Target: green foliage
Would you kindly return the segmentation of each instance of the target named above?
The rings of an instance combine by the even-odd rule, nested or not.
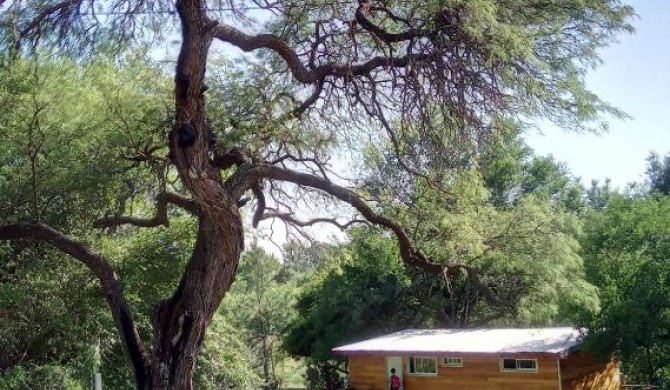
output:
[[[164,139],[165,129],[160,127],[167,96],[165,79],[155,70],[138,60],[129,58],[126,64],[115,65],[103,60],[93,60],[85,66],[69,61],[42,55],[36,61],[16,60],[5,72],[12,76],[0,81],[0,99],[6,100],[13,109],[0,112],[0,216],[4,222],[40,220],[66,232],[89,224],[106,210],[124,209],[139,188],[151,188],[152,184],[147,172],[118,157],[136,148],[154,144]],[[17,85],[13,83],[18,79],[23,80]]]
[[[305,380],[310,390],[338,390],[347,388],[346,385],[346,379],[338,369],[338,361],[327,361],[325,362],[310,362],[305,373]]]
[[[175,286],[181,267],[165,267],[177,254],[169,252],[180,239],[174,236],[161,241],[164,232],[141,233],[133,239],[129,239],[132,229],[106,239],[89,234],[91,222],[107,213],[121,213],[130,209],[148,209],[145,199],[137,197],[138,192],[157,189],[155,174],[149,166],[135,163],[122,157],[133,151],[163,142],[167,79],[138,56],[129,55],[113,63],[101,57],[92,57],[84,64],[41,53],[31,60],[16,58],[9,67],[0,68],[0,98],[9,109],[0,111],[0,217],[3,223],[38,220],[64,232],[77,235],[99,245],[104,255],[118,265],[117,272],[122,275],[131,302],[137,303],[141,330],[149,335],[149,306]],[[101,364],[90,348],[98,344],[104,361],[114,363],[101,366],[105,382],[116,388],[132,388],[132,380],[102,291],[88,269],[72,259],[36,242],[20,241],[2,245],[0,252],[0,364],[7,372],[48,368],[50,364],[67,372],[67,379],[90,389],[93,371]],[[186,226],[175,221],[177,236],[189,238],[192,234],[179,228]],[[193,241],[186,240],[186,250],[178,261],[184,263]],[[137,248],[146,239],[146,246],[154,245],[153,249]]]
[[[301,286],[309,283],[314,276],[320,274],[327,272],[334,266],[351,261],[346,253],[341,252],[339,245],[315,241],[308,244],[295,240],[291,240],[284,245],[282,251],[284,255],[283,262],[284,266],[281,273],[281,279],[290,278],[295,280],[297,285]]]
[[[11,360],[1,362],[8,375],[1,378],[0,388],[16,389],[37,388],[72,390],[90,388],[92,373],[99,366],[106,389],[135,389],[132,376],[106,305],[97,284],[86,270],[68,258],[52,253],[53,259],[49,260],[43,254],[38,261],[28,262],[23,256],[31,257],[32,253],[28,247],[20,257],[2,257],[2,263],[13,268],[1,268],[6,273],[0,284],[0,313],[16,313],[4,316],[0,329],[0,357]],[[193,221],[174,219],[169,228],[135,231],[130,234],[121,234],[98,243],[107,257],[113,261],[119,275],[124,282],[124,289],[135,310],[135,318],[144,337],[151,343],[151,317],[154,305],[161,299],[165,299],[176,286],[193,244]],[[195,380],[198,389],[252,388],[261,382],[259,374],[249,362],[259,358],[255,350],[247,345],[249,335],[246,330],[250,320],[243,324],[234,322],[218,314],[214,319],[198,361]],[[284,302],[281,296],[270,306],[290,311],[290,300]],[[59,366],[51,366],[55,361],[62,362]],[[17,277],[23,281],[19,284],[15,283]],[[231,313],[241,317],[244,313]],[[235,293],[231,293],[233,302]]]
[[[219,147],[223,150],[241,145],[254,155],[266,156],[275,154],[274,148],[281,143],[284,153],[299,155],[307,152],[319,155],[330,152],[336,139],[324,124],[307,121],[297,122],[291,111],[295,102],[291,88],[283,83],[266,76],[267,66],[265,62],[258,64],[251,61],[228,61],[218,58],[213,61],[216,66],[208,74],[208,109],[211,119],[210,123]]]
[[[603,210],[594,210],[586,219],[583,252],[589,280],[599,288],[603,311],[593,321],[594,343],[601,347],[613,347],[623,362],[624,371],[633,383],[647,383],[660,385],[664,388],[670,386],[670,350],[668,342],[670,325],[670,249],[670,222],[666,216],[670,211],[670,198],[664,196],[632,197],[612,194]]]
[[[150,337],[151,331],[150,316],[155,306],[159,301],[169,298],[176,287],[189,258],[195,241],[194,233],[195,221],[189,218],[174,218],[169,227],[162,227],[154,229],[142,229],[134,230],[125,234],[119,234],[111,240],[104,241],[100,245],[108,256],[115,258],[115,268],[124,284],[126,295],[137,311],[147,318],[137,320],[140,330]]]
[[[0,311],[3,320],[0,326],[0,355],[3,369],[13,372],[35,367],[41,368],[58,361],[70,380],[90,389],[92,373],[100,366],[106,386],[115,389],[132,389],[134,384],[110,314],[99,286],[87,269],[61,254],[34,245],[12,250],[6,245],[0,257],[1,270],[0,285]],[[141,330],[150,342],[150,318],[155,302],[166,297],[175,286],[192,246],[192,221],[174,220],[169,229],[144,231],[128,237],[120,235],[114,239],[99,243],[105,255],[117,265],[117,271],[124,281],[125,291],[136,309],[135,316]]]
[[[532,324],[569,324],[574,322],[583,311],[596,312],[599,306],[596,291],[585,279],[582,261],[578,253],[579,247],[576,238],[580,230],[580,223],[575,216],[553,208],[550,202],[541,196],[528,195],[520,198],[516,206],[509,210],[492,214],[486,221],[489,225],[476,227],[483,239],[480,254],[469,263],[480,269],[485,278],[489,274],[496,280],[496,275],[506,275],[519,277],[525,287],[510,318],[512,322]]]
[[[591,186],[586,192],[586,202],[591,210],[601,210],[605,208],[611,196],[617,192],[611,188],[611,181],[607,178],[602,185],[598,180],[594,180],[591,182]]]
[[[554,159],[534,156],[521,139],[517,129],[511,132],[484,150],[476,161],[459,168],[441,171],[441,184],[429,183],[421,179],[397,181],[395,177],[404,177],[401,170],[389,160],[373,161],[368,183],[372,196],[377,199],[400,199],[384,209],[392,218],[414,228],[410,232],[415,242],[432,258],[445,264],[466,264],[476,268],[484,284],[494,287],[497,297],[507,297],[493,307],[478,300],[471,302],[463,301],[471,287],[466,280],[458,281],[456,292],[447,294],[445,305],[448,326],[470,326],[491,319],[530,323],[567,323],[579,316],[581,311],[597,311],[598,301],[595,289],[585,281],[577,238],[580,231],[580,223],[577,212],[583,211],[582,188]],[[383,184],[401,182],[403,189]],[[468,313],[465,317],[457,313]]]
[[[323,363],[333,358],[330,349],[345,342],[395,330],[401,325],[408,328],[413,324],[420,324],[423,318],[414,314],[413,310],[418,308],[416,296],[412,290],[409,278],[405,274],[405,268],[398,254],[397,246],[389,238],[367,229],[359,229],[352,233],[350,242],[341,248],[342,256],[350,259],[340,265],[336,265],[307,287],[300,297],[296,305],[297,315],[287,334],[284,346],[289,353],[296,356],[309,356],[314,361]]]
[[[146,65],[140,57],[130,55],[115,64],[94,58],[84,65],[44,56],[37,62],[18,60],[11,69],[0,69],[7,77],[0,80],[0,99],[13,109],[0,112],[1,151],[0,186],[0,219],[4,222],[38,219],[64,231],[87,238],[111,262],[122,281],[125,294],[132,306],[140,334],[150,347],[152,340],[151,318],[155,305],[174,291],[194,245],[195,220],[180,217],[175,211],[168,228],[146,229],[124,228],[105,236],[88,234],[91,222],[106,214],[132,213],[139,216],[153,213],[154,206],[147,201],[160,189],[159,181],[169,172],[159,170],[159,160],[143,164],[125,158],[150,150],[156,158],[165,153],[164,138],[169,122],[165,118],[167,92],[164,76],[156,69]],[[30,242],[13,242],[0,247],[0,367],[6,373],[6,388],[42,388],[41,381],[50,381],[54,389],[76,386],[90,388],[93,371],[101,370],[106,389],[133,389],[135,385],[112,319],[99,286],[88,270],[77,262],[45,246]],[[195,381],[201,389],[252,388],[261,382],[258,367],[248,362],[258,359],[258,345],[250,342],[259,334],[242,330],[249,328],[258,330],[263,316],[272,315],[266,335],[272,346],[274,362],[283,358],[275,345],[285,317],[290,315],[291,287],[286,283],[267,293],[264,312],[254,316],[250,309],[227,317],[216,315],[210,333],[200,356]],[[272,280],[257,280],[252,273],[271,263],[258,264],[250,268],[243,261],[240,294]],[[242,314],[250,314],[250,318],[242,320]],[[284,308],[283,313],[269,309]]]
[[[65,367],[47,364],[46,365],[36,366],[20,367],[11,371],[8,375],[0,375],[0,387],[4,390],[22,390],[29,389],[52,390],[84,390],[90,388],[90,385],[83,385],[78,381],[72,377],[72,372]]]
[[[247,370],[253,373],[248,380],[254,387],[271,388],[286,384],[292,380],[281,368],[290,359],[281,348],[282,336],[290,321],[294,320],[295,312],[293,307],[297,287],[295,278],[289,275],[285,265],[259,247],[254,245],[244,253],[240,263],[238,276],[219,311],[222,320],[231,328],[236,329],[240,342],[248,349],[246,357],[238,363],[245,365]]]
[[[79,381],[83,385],[88,383],[86,356],[102,325],[96,317],[95,311],[107,311],[98,288],[89,272],[79,265],[50,250],[39,247],[22,245],[13,247],[5,244],[0,250],[0,367],[11,373],[14,369],[39,371],[39,376],[50,372],[49,365],[54,365],[53,375],[67,371],[68,381]]]
[[[648,166],[647,169],[647,173],[650,183],[650,190],[653,192],[657,192],[666,195],[670,195],[670,153],[662,158],[657,153],[651,152],[647,159]]]
[[[150,317],[154,302],[170,296],[192,247],[193,223],[173,221],[173,235],[158,230],[130,237],[135,231],[127,228],[106,239],[90,233],[91,222],[106,214],[119,214],[132,210],[141,215],[148,207],[146,193],[155,194],[159,189],[155,165],[138,163],[124,157],[149,148],[158,157],[165,149],[167,88],[167,78],[140,56],[129,54],[113,62],[101,57],[92,57],[83,62],[76,62],[45,53],[37,53],[33,59],[17,58],[0,70],[0,99],[8,109],[0,111],[0,219],[4,224],[19,221],[38,221],[98,245],[122,276],[129,300],[137,305],[136,318],[145,337],[151,333]],[[34,371],[36,379],[53,370],[53,386],[60,382],[90,388],[93,373],[100,366],[106,386],[119,389],[135,387],[102,291],[90,272],[73,259],[35,242],[21,241],[3,245],[0,256],[0,365],[10,378]],[[91,345],[99,345],[102,358],[91,352]]]
[[[261,377],[250,362],[257,358],[255,353],[247,344],[245,329],[231,323],[220,314],[216,314],[210,329],[202,351],[199,355],[196,367],[196,374],[194,380],[194,388],[208,390],[231,389],[256,389],[262,381]]]

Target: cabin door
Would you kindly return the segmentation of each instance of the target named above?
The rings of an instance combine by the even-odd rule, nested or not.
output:
[[[400,389],[404,390],[403,371],[403,358],[400,356],[390,356],[386,358],[386,368],[387,376],[386,389],[390,389],[390,385],[391,369],[395,368],[396,372],[395,374],[399,377],[401,385]]]

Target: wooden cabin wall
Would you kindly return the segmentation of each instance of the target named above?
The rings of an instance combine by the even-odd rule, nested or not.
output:
[[[357,390],[364,390],[379,389],[388,390],[389,386],[387,386],[386,361],[384,356],[353,356],[349,358],[349,376],[350,388]]]
[[[433,390],[456,389],[479,390],[559,390],[557,357],[550,355],[535,357],[538,361],[538,373],[514,372],[501,372],[498,356],[463,356],[464,367],[440,367],[438,357],[438,376],[418,376],[409,374],[405,358],[403,365],[403,381],[405,390]],[[354,356],[349,359],[350,385],[355,390],[388,390],[387,377],[385,370],[385,358],[377,356]]]
[[[566,358],[561,360],[561,374],[563,390],[618,390],[620,387],[620,377],[618,364],[613,360],[606,362],[599,361],[594,355],[587,352],[580,351],[570,355]]]

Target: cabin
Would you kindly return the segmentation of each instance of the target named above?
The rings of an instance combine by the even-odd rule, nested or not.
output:
[[[586,331],[568,327],[556,328],[494,329],[411,329],[335,348],[332,353],[348,358],[349,384],[352,390],[389,390],[390,370],[394,368],[401,380],[402,390],[443,390],[447,389],[486,390],[618,390],[620,386],[620,377],[618,365],[614,360],[602,361],[580,347]]]

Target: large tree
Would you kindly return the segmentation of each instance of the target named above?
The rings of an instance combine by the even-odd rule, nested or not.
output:
[[[80,62],[100,48],[107,50],[142,41],[159,39],[172,31],[163,29],[177,19],[181,39],[174,74],[174,106],[165,145],[150,137],[136,144],[132,127],[119,130],[117,141],[126,138],[130,145],[123,157],[152,167],[156,186],[141,185],[151,178],[137,174],[135,194],[155,198],[155,217],[130,216],[131,205],[100,201],[98,220],[65,224],[44,220],[38,210],[46,201],[28,187],[27,194],[36,200],[30,214],[4,214],[0,240],[30,239],[45,242],[85,264],[99,280],[136,379],[138,389],[191,389],[194,365],[209,324],[234,278],[244,243],[244,226],[240,209],[245,203],[254,205],[253,225],[274,217],[298,227],[321,221],[344,222],[324,217],[310,221],[299,220],[298,208],[312,204],[316,196],[349,204],[367,222],[385,227],[398,239],[401,257],[407,264],[432,273],[466,272],[477,283],[476,270],[454,258],[432,258],[413,245],[406,229],[383,214],[357,191],[354,181],[334,180],[329,159],[362,139],[384,140],[392,145],[395,158],[404,171],[424,179],[426,185],[439,185],[429,174],[454,163],[454,156],[444,155],[445,145],[455,144],[462,153],[471,152],[487,141],[504,119],[530,121],[543,116],[565,127],[584,128],[596,124],[602,112],[618,113],[583,87],[584,70],[598,63],[597,49],[611,42],[617,33],[628,30],[632,9],[615,0],[571,0],[552,2],[534,0],[422,1],[410,2],[361,0],[357,2],[291,1],[122,0],[109,2],[92,0],[0,1],[2,42],[8,53],[3,65],[9,73],[19,57],[40,46],[59,50],[60,54],[77,56]],[[108,260],[85,242],[87,228],[113,229],[124,224],[147,229],[168,224],[172,213],[187,213],[197,220],[197,231],[192,253],[174,293],[154,307],[151,338],[141,337],[119,277]],[[213,42],[222,42],[247,52],[260,53],[243,72],[240,91],[248,99],[239,107],[223,101],[224,112],[212,110],[206,103],[205,74]],[[10,124],[11,134],[25,134],[36,122]],[[117,156],[107,156],[91,162],[102,168]],[[11,106],[14,94],[0,97]],[[47,163],[57,152],[40,155]],[[208,117],[208,109],[223,116]],[[9,159],[21,167],[23,159]],[[245,194],[256,199],[248,203]]]

